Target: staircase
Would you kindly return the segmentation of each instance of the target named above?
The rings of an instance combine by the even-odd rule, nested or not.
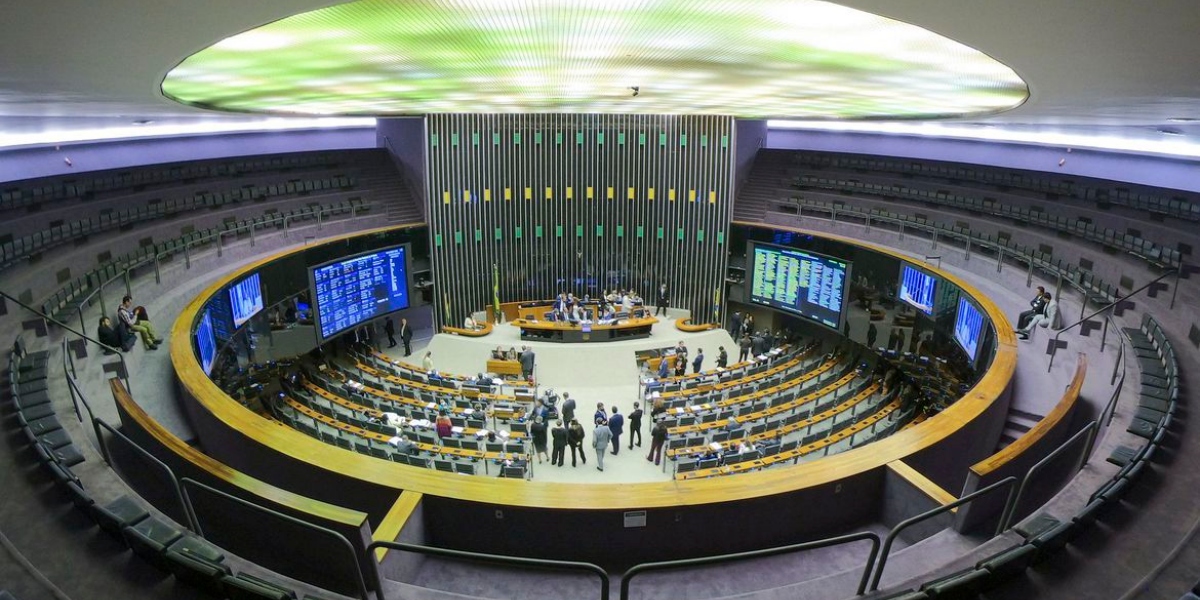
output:
[[[757,222],[762,222],[767,212],[778,210],[778,205],[790,198],[791,180],[794,174],[788,172],[791,161],[789,153],[764,149],[758,152],[746,182],[736,198],[734,206],[734,220]]]
[[[995,450],[999,451],[1015,442],[1021,436],[1028,431],[1041,420],[1044,416],[1026,412],[1015,409],[1010,409],[999,441]]]
[[[384,215],[386,225],[414,223],[423,223],[425,219],[422,208],[410,190],[408,184],[392,162],[386,151],[380,150],[375,162],[365,166],[359,177],[362,188],[371,190],[372,196],[371,200],[374,205],[373,212]]]

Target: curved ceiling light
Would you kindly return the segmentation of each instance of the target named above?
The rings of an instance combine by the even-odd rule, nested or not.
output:
[[[1012,69],[976,50],[919,27],[831,3],[812,0],[361,0],[292,16],[228,38],[184,59],[162,81],[163,94],[181,103],[225,111],[289,114],[396,115],[460,112],[485,113],[578,113],[717,114],[759,118],[854,119],[955,117],[993,113],[1021,105],[1029,89]]]

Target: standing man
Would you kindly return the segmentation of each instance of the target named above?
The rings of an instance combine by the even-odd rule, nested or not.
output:
[[[666,379],[669,375],[669,363],[667,355],[660,358],[660,363],[657,375],[659,379]]]
[[[646,458],[647,461],[652,461],[656,466],[660,464],[662,453],[668,434],[667,428],[663,422],[659,421],[653,427],[651,433],[652,442],[649,453]]]
[[[523,346],[522,351],[519,357],[519,361],[521,365],[522,377],[525,381],[533,381],[533,373],[535,365],[535,357],[534,353],[529,346]]]
[[[604,456],[607,450],[609,444],[613,438],[612,433],[608,426],[606,421],[602,419],[596,419],[596,427],[593,433],[593,446],[597,455],[597,470],[604,472],[603,466]]]
[[[389,344],[388,348],[394,348],[397,344],[395,337],[395,326],[391,316],[385,318],[384,329],[386,335],[388,339]]]
[[[693,373],[697,374],[700,372],[704,358],[703,349],[699,348],[696,356],[693,362]]]
[[[665,316],[666,315],[666,311],[669,301],[667,283],[662,283],[658,291],[658,297],[655,315],[657,317],[660,313]]]
[[[602,420],[606,421],[608,420],[608,416],[603,402],[597,402],[597,409],[594,414],[593,419],[594,421],[598,421]]]
[[[568,434],[567,430],[564,426],[562,420],[558,420],[551,431],[552,445],[552,452],[550,462],[559,467],[563,467],[565,456],[565,451],[568,441]]]
[[[748,357],[752,344],[752,342],[749,335],[744,332],[738,342],[739,346],[739,357],[738,362],[744,362]]]
[[[574,399],[569,397],[569,393],[564,392],[563,394],[562,417],[565,422],[569,423],[573,421],[575,417],[576,403]]]
[[[406,357],[411,355],[411,342],[413,334],[411,328],[408,323],[407,319],[402,317],[400,325],[400,337],[403,344]]]
[[[608,424],[612,437],[611,441],[612,445],[612,455],[618,455],[620,444],[620,436],[622,435],[624,426],[624,417],[619,413],[618,408],[614,405],[611,410],[612,414],[609,419]]]
[[[718,357],[716,362],[717,368],[722,369],[727,368],[728,354],[726,350],[725,350],[723,346],[719,346],[719,352]]]
[[[731,317],[731,326],[729,330],[732,336],[740,336],[743,320],[740,311],[735,311]]]
[[[637,446],[641,447],[642,443],[641,426],[641,421],[644,413],[638,402],[634,402],[632,411],[629,416],[630,434],[628,449],[632,450],[634,443],[634,438],[637,437]]]
[[[867,333],[866,345],[870,348],[874,349],[878,333],[875,323],[872,322],[868,324]]]
[[[583,443],[585,439],[585,432],[581,424],[577,420],[572,419],[568,427],[567,436],[567,440],[572,452],[572,466],[575,467],[577,463],[577,451],[578,457],[586,466],[586,455],[583,450]]]

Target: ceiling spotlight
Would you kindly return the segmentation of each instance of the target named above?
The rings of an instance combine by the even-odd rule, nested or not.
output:
[[[1161,128],[1157,128],[1157,132],[1164,135],[1176,136],[1180,136],[1185,135],[1183,131],[1179,129],[1171,127],[1165,127]]]
[[[638,86],[633,86],[629,88],[633,92],[631,96],[636,97],[639,95],[640,91],[640,87]]]

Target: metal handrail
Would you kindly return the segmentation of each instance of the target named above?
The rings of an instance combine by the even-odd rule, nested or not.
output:
[[[785,546],[721,555],[696,558],[644,563],[633,566],[622,575],[619,600],[628,600],[630,583],[635,576],[645,572],[666,570],[685,567],[730,562],[738,560],[772,556],[806,550],[810,550],[859,541],[869,540],[872,547],[857,589],[856,595],[864,594],[870,574],[879,555],[880,539],[878,535],[872,532],[860,532],[840,536]]]
[[[1163,273],[1163,274],[1124,296],[1116,299],[1106,304],[1090,314],[1081,318],[1077,321],[1058,330],[1055,334],[1051,348],[1048,368],[1047,372],[1050,372],[1058,349],[1058,341],[1061,335],[1079,326],[1083,323],[1149,288],[1156,283],[1167,277],[1178,273],[1178,269],[1171,269]],[[1086,294],[1082,302],[1086,307],[1087,301]]]
[[[44,320],[57,326],[117,355],[122,365],[123,377],[122,377],[127,389],[130,389],[128,376],[129,372],[126,362],[120,349],[109,346],[78,331],[71,327],[28,305],[0,289],[0,297],[13,302],[28,311],[40,317]]]
[[[1017,488],[1015,497],[1006,512],[1002,514],[999,528],[1000,532],[1008,529],[1016,512],[1021,498],[1029,481],[1035,473],[1039,471],[1064,452],[1083,435],[1086,434],[1087,443],[1080,461],[1075,470],[1080,470],[1086,465],[1090,452],[1091,444],[1098,429],[1098,421],[1091,421],[1046,456],[1036,463],[1023,475]]]
[[[868,591],[876,591],[886,565],[891,546],[899,533],[910,526],[951,510],[969,502],[981,496],[1006,486],[1010,488],[1002,515],[1010,512],[1014,497],[1015,488],[1011,487],[1017,482],[1016,476],[1009,476],[981,489],[971,493],[953,502],[930,510],[902,521],[890,530],[879,556],[876,569]],[[996,535],[1002,533],[1003,529],[998,529]]]
[[[174,493],[184,513],[184,517],[188,520],[187,527],[194,532],[198,532],[198,525],[190,504],[186,501],[178,479],[170,467],[131,439],[100,418],[93,418],[92,423],[96,431],[98,443],[101,447],[102,455],[108,465],[112,468],[111,454],[106,440],[100,433],[101,428],[105,429],[114,436],[121,440],[134,449],[143,457],[151,461],[167,474],[171,482]]]
[[[360,600],[369,600],[369,595],[362,573],[362,568],[357,553],[346,537],[335,531],[318,525],[313,524],[243,499],[190,478],[185,477],[180,480],[182,492],[190,511],[195,519],[195,512],[188,489],[190,485],[233,501],[251,509],[259,511],[291,523],[300,527],[310,529],[328,537],[332,537],[343,545],[348,552],[355,565]],[[205,537],[197,517],[194,530],[200,537]]]
[[[366,551],[366,561],[371,567],[372,575],[376,582],[376,593],[379,600],[386,600],[383,584],[376,561],[371,558],[377,549],[391,549],[429,555],[463,559],[487,563],[505,564],[573,571],[584,571],[597,575],[600,580],[600,600],[607,600],[611,584],[607,571],[593,563],[507,556],[481,553],[390,541],[379,540],[368,545]]]

